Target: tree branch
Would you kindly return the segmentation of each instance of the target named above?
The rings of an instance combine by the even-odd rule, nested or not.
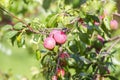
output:
[[[28,24],[23,20],[17,17],[13,14],[9,12],[1,7],[0,8],[1,10],[5,12],[12,17],[16,19],[20,22],[24,24],[28,29],[29,31],[34,33],[37,34],[43,34],[43,35],[47,33],[48,32],[44,32],[47,31],[55,29],[58,30],[62,30],[66,32],[66,31],[70,31],[69,30],[68,28],[64,29],[66,28],[45,28],[44,30],[40,29],[41,30],[36,31],[29,25],[31,24]]]
[[[27,26],[31,32],[37,33],[39,32],[33,31],[32,27],[25,22],[25,21],[17,17],[13,14],[9,12],[1,7],[0,8],[1,10],[5,12],[9,15],[17,20],[22,23],[25,24],[26,28]]]
[[[106,41],[104,42],[109,42],[114,41],[118,39],[120,39],[120,35],[113,37]]]
[[[112,49],[120,40],[120,38],[119,38],[108,48],[109,49],[105,52],[109,54],[110,50],[112,50]]]
[[[26,25],[29,25],[23,21],[25,20],[20,19],[11,13],[1,7],[0,8],[1,10],[5,12],[12,17],[16,19]]]
[[[112,14],[120,17],[120,14],[118,13],[114,13]]]
[[[112,44],[111,45],[107,50],[107,51],[102,53],[103,55],[104,53],[104,55],[101,60],[101,62],[103,62],[105,58],[105,56],[106,56],[110,53],[110,49],[111,51],[112,49],[120,40],[120,35],[116,36],[108,40],[107,42],[116,41]],[[94,77],[92,77],[96,80],[96,75],[99,69],[99,66],[98,66],[94,74]],[[110,74],[110,72],[108,68],[109,67],[104,67],[104,69],[108,72],[106,73]]]

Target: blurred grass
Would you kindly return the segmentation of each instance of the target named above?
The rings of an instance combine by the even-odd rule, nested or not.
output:
[[[0,51],[0,71],[4,72],[8,73],[7,72],[11,71],[14,76],[14,74],[27,77],[30,79],[31,77],[31,71],[30,71],[32,67],[36,66],[37,68],[39,64],[39,61],[36,60],[35,55],[31,54],[29,54],[27,50],[22,48],[13,47],[11,48],[12,50],[12,54],[10,55],[8,55]]]

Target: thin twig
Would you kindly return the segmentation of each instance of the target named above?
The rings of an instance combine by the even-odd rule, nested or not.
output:
[[[8,14],[12,17],[13,17],[19,21],[26,25],[29,25],[23,21],[25,20],[20,19],[11,13],[1,7],[0,8],[0,9]]]
[[[108,53],[111,51],[109,50],[113,50],[112,49],[120,40],[120,39],[118,39],[108,48],[109,49],[105,52]]]
[[[114,13],[112,14],[120,17],[120,14],[118,13]]]
[[[110,49],[111,51],[112,49],[120,40],[120,36],[117,36],[112,38],[108,41],[112,41],[117,40],[107,49],[108,50],[104,53],[108,55],[110,53]],[[94,77],[93,77],[95,80],[95,75],[96,75],[99,69],[98,67],[100,66],[98,66],[94,74]],[[109,74],[110,73],[107,67],[104,67],[105,69],[108,73]],[[105,56],[103,56],[101,62],[103,62],[105,58]]]
[[[99,69],[98,66],[96,70],[94,73],[93,79],[96,80],[96,75]]]
[[[35,31],[33,31],[32,27],[29,25],[23,20],[17,17],[13,14],[9,12],[1,7],[0,8],[1,10],[5,12],[12,17],[16,19],[20,22],[24,24],[25,24],[26,28],[27,26],[31,32],[38,33]]]
[[[106,41],[107,42],[116,41],[114,40],[120,39],[120,35],[113,37]]]
[[[107,50],[107,51],[103,53],[106,55],[107,55],[111,52],[109,51],[113,49],[112,48],[120,41],[120,38],[115,37],[113,38],[109,41],[116,40]],[[94,78],[95,80],[95,75],[96,75],[99,69],[99,64],[94,74]],[[109,67],[104,67],[104,69],[108,72],[106,73],[110,74],[110,72],[108,68]],[[105,58],[105,56],[103,56],[101,62],[103,62]]]
[[[51,29],[52,30],[56,29],[57,30],[64,30],[65,32],[70,30],[67,28],[68,29],[60,28],[45,28],[44,30],[40,30],[36,31],[32,29],[32,27],[23,20],[17,17],[13,14],[9,12],[1,7],[0,8],[1,10],[5,12],[12,17],[16,19],[20,22],[24,24],[29,30],[30,31],[36,34],[46,34],[45,31],[49,31]]]

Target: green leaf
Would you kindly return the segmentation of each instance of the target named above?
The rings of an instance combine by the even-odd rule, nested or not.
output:
[[[59,49],[59,46],[55,46],[54,50],[53,51],[57,53]]]
[[[73,1],[69,0],[64,0],[64,1],[65,4],[69,4]]]
[[[36,59],[39,60],[40,60],[41,56],[41,54],[39,50],[36,50]]]
[[[14,29],[19,29],[17,30],[23,29],[23,24],[19,22],[20,23],[18,23],[14,25]]]
[[[32,0],[23,0],[25,4],[29,4],[27,3],[32,2]]]
[[[15,36],[18,32],[19,31],[10,31],[5,34],[5,38],[11,38]]]
[[[93,15],[87,15],[85,20],[87,21],[85,22],[95,21],[99,22],[99,18],[97,16]]]
[[[25,43],[25,36],[23,35],[19,35],[17,38],[17,43],[18,47],[22,47]]]
[[[78,58],[86,64],[90,64],[91,62],[91,61],[87,59],[83,56],[82,56]]]
[[[6,31],[13,28],[12,27],[11,25],[6,25],[2,27],[2,31]]]
[[[50,55],[46,55],[48,54],[50,53],[48,53],[42,57],[41,64],[45,66],[49,66],[47,65],[51,62],[51,58]]]
[[[106,16],[103,21],[104,21],[104,24],[107,29],[110,30],[110,25],[109,20]]]
[[[118,80],[116,77],[112,76],[108,76],[110,80]]]
[[[47,17],[50,17],[47,19],[48,21],[47,25],[48,23],[48,27],[55,27],[57,24],[57,20],[58,14],[53,14]]]
[[[80,50],[78,44],[77,45],[77,40],[74,39],[73,41],[69,41],[68,45],[70,50],[74,53],[79,53]]]
[[[111,34],[106,27],[104,23],[102,23],[101,27],[105,34],[109,37],[111,36]]]
[[[76,62],[74,58],[68,58],[68,60],[67,61],[69,66],[75,66],[76,64]]]
[[[104,6],[104,10],[107,10],[107,13],[110,14],[114,12],[117,8],[116,7],[116,2],[113,1],[115,0],[111,0]]]
[[[40,37],[40,35],[38,34],[34,34],[34,36],[33,40],[36,42],[38,42],[38,41]]]
[[[48,9],[50,6],[52,0],[43,0],[43,5],[42,5],[44,9]]]
[[[99,34],[103,32],[98,28],[100,27],[97,26],[93,26],[96,32],[97,31]]]
[[[79,33],[79,37],[81,41],[89,45],[90,43],[89,37],[87,33]]]
[[[100,50],[103,46],[103,42],[102,44],[99,40],[95,40],[93,43],[93,45],[96,49]]]
[[[79,27],[82,32],[85,33],[86,33],[88,29],[87,30],[87,26],[80,25]]]
[[[73,0],[73,8],[77,8],[80,7],[81,0]]]
[[[77,44],[78,44],[80,48],[80,52],[81,54],[84,53],[85,49],[86,51],[86,44],[81,41],[78,41]]]

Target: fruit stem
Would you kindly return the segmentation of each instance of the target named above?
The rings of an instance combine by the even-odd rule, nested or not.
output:
[[[56,76],[58,68],[59,67],[60,59],[59,57],[63,50],[62,49],[61,45],[60,44],[58,55],[57,60],[57,62],[55,74]]]

